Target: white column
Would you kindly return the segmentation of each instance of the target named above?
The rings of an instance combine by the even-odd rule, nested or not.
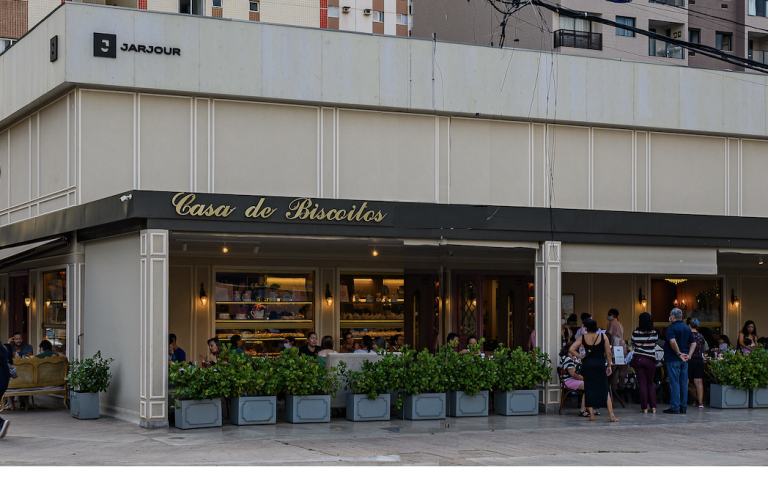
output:
[[[560,345],[559,346],[561,318],[561,276],[562,272],[561,261],[561,243],[556,241],[544,241],[537,250],[536,261],[535,288],[535,304],[536,346],[548,354],[552,363],[552,373],[551,382],[544,386],[540,401],[549,407],[559,406],[560,388],[556,369]]]
[[[167,393],[168,381],[167,359],[168,311],[168,230],[142,230],[140,239],[141,251],[140,263],[141,295],[140,300],[141,316],[140,414],[140,427],[149,428],[168,427],[168,397]]]

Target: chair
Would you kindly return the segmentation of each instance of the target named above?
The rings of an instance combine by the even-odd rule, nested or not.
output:
[[[566,397],[571,394],[575,394],[579,396],[584,396],[584,390],[577,390],[569,389],[564,383],[564,378],[566,374],[566,370],[562,368],[558,368],[558,373],[561,389],[561,399],[559,411],[559,415],[563,414],[562,413],[562,408]]]

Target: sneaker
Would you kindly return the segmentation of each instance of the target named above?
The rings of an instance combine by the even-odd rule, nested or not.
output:
[[[687,412],[687,408],[680,408],[679,413],[682,414],[686,414]]]
[[[6,420],[2,420],[2,425],[0,428],[0,439],[4,437],[5,437],[8,428],[10,424],[10,421]]]
[[[703,409],[704,407],[703,403],[700,403],[698,406],[699,409]]]
[[[670,408],[668,409],[663,410],[663,413],[668,414],[678,414],[681,412],[678,410],[674,410]]]

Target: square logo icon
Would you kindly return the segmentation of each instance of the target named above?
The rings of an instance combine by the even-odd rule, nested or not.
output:
[[[116,50],[117,48],[116,35],[112,34],[94,33],[94,57],[116,58]]]

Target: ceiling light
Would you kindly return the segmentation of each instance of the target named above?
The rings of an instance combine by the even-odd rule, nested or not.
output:
[[[679,284],[684,282],[688,280],[686,279],[667,279],[665,280],[676,285],[680,285]]]
[[[378,252],[374,246],[373,252],[372,250],[372,255],[375,257],[377,257],[379,253]]]
[[[222,252],[226,254],[227,253],[229,252],[229,249],[225,243],[222,249]]]

